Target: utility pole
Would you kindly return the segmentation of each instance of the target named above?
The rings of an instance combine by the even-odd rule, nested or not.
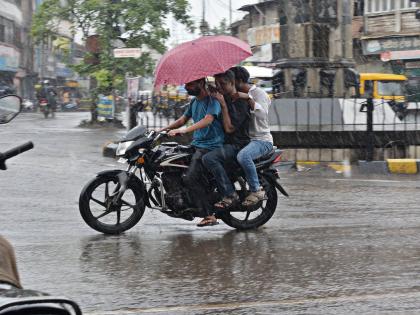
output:
[[[229,0],[229,27],[231,27],[232,23],[232,0]]]
[[[202,0],[202,19],[200,25],[200,29],[201,35],[208,35],[209,31],[209,26],[206,20],[205,19],[205,14],[206,10],[205,3],[206,0]]]

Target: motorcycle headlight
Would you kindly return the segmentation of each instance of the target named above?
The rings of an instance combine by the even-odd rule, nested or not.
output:
[[[116,156],[121,156],[125,154],[127,149],[134,141],[128,141],[126,142],[120,142],[118,145],[116,152]]]

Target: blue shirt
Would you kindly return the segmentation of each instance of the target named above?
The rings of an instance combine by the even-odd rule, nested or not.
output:
[[[213,121],[209,126],[194,131],[192,145],[199,148],[212,150],[221,147],[224,142],[224,133],[221,118],[221,107],[219,102],[214,98],[208,96],[201,100],[194,98],[191,102],[184,114],[185,117],[193,119],[194,123],[196,123],[201,120],[207,115],[213,115],[215,119]]]

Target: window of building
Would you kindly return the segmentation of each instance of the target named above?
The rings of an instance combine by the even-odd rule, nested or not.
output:
[[[21,37],[22,39],[21,34],[21,28],[16,27],[14,30],[15,37],[14,38],[14,42],[16,46],[21,47],[22,42]]]
[[[13,21],[0,16],[0,26],[1,30],[0,41],[12,44],[16,43],[15,42],[15,28],[14,23]]]
[[[381,2],[383,1],[379,0],[374,0],[374,7],[373,5],[374,12],[381,12]]]
[[[5,26],[0,24],[0,42],[4,42],[5,40]]]
[[[320,25],[314,25],[313,28],[313,56],[315,57],[324,58],[328,58],[329,56],[329,41],[330,29],[328,26]]]
[[[400,9],[405,9],[416,8],[416,2],[412,2],[411,0],[398,0],[396,1],[400,2]]]
[[[354,9],[353,16],[363,16],[364,8],[364,0],[355,0],[354,5]]]
[[[397,0],[390,0],[390,7],[389,8],[391,11],[395,10],[396,6],[395,7],[396,1],[399,1]]]
[[[369,14],[370,13],[375,13],[388,12],[397,10],[415,8],[417,7],[416,2],[413,2],[409,0],[366,0],[365,5],[365,13]]]

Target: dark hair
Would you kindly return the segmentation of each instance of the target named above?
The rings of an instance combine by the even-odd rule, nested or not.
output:
[[[248,83],[250,78],[250,75],[247,69],[241,66],[231,67],[230,69],[234,74],[237,81],[245,83]]]
[[[185,83],[186,84],[195,82],[198,83],[204,82],[205,83],[206,82],[206,78],[202,78],[198,79]]]
[[[228,81],[234,83],[235,81],[235,75],[233,71],[229,70],[225,71],[227,72],[221,73],[214,75],[215,79],[222,79],[226,81]]]

